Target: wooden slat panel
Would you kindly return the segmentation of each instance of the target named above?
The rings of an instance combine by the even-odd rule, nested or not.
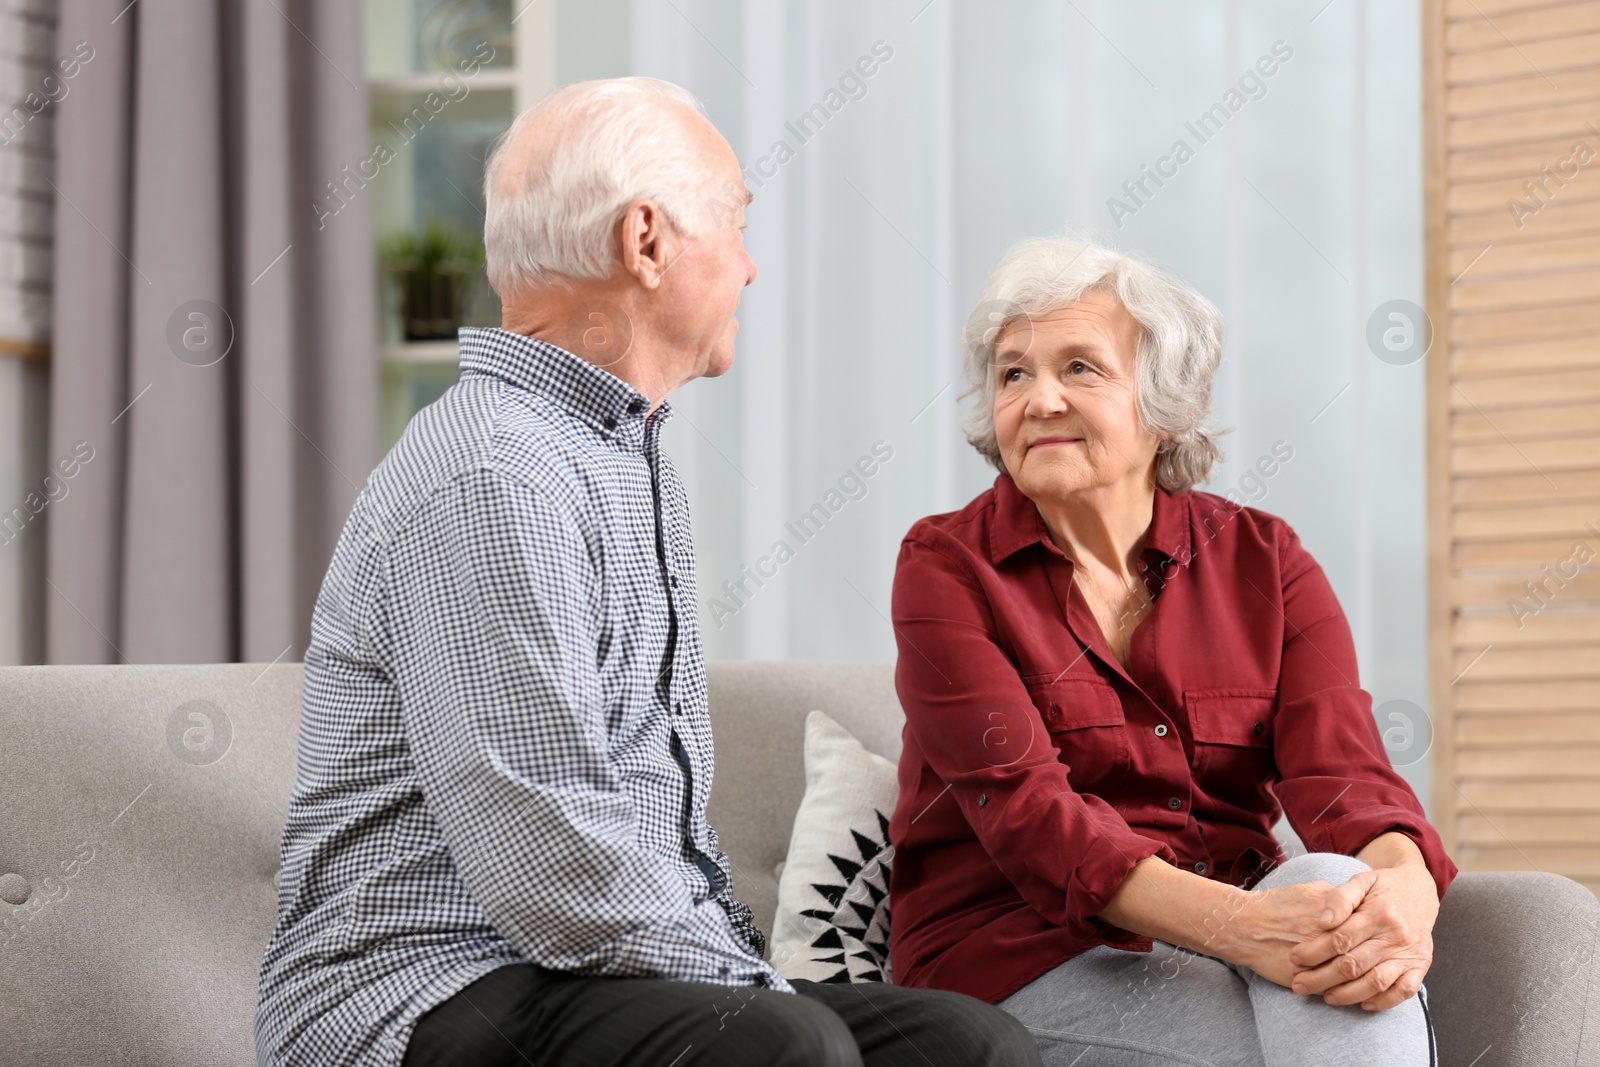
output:
[[[1481,779],[1520,779],[1550,776],[1593,779],[1595,789],[1600,790],[1600,747],[1572,745],[1564,747],[1504,748],[1493,751],[1466,749],[1457,752],[1456,769],[1458,774]]]
[[[1458,676],[1465,672],[1478,681],[1569,678],[1576,679],[1600,679],[1600,644],[1521,648],[1497,645],[1487,651],[1461,650],[1455,654],[1454,663]]]
[[[1553,504],[1503,508],[1476,509],[1458,512],[1451,529],[1457,541],[1494,541],[1567,536],[1592,543],[1586,556],[1600,556],[1600,534],[1594,525],[1600,514],[1600,509],[1591,504]]]
[[[1500,210],[1533,220],[1548,207],[1563,199],[1588,199],[1600,194],[1600,136],[1588,133],[1583,136],[1589,151],[1588,164],[1580,166],[1571,146],[1558,155],[1541,160],[1537,166],[1525,172],[1479,180],[1452,182],[1448,203],[1450,212],[1457,215]],[[1542,173],[1545,167],[1549,167],[1549,174]]]
[[[1518,616],[1509,608],[1493,614],[1457,616],[1453,639],[1458,648],[1475,651],[1491,643],[1496,648],[1525,645],[1541,645],[1553,647],[1569,644],[1600,644],[1600,610],[1564,610],[1573,604],[1564,595],[1564,586],[1551,596],[1551,606],[1542,609],[1530,598],[1518,598],[1519,606],[1531,609]],[[1600,775],[1600,760],[1596,760],[1595,772]]]
[[[1497,47],[1471,53],[1459,53],[1449,56],[1445,62],[1447,82],[1452,85],[1525,76],[1531,73],[1542,72],[1549,75],[1559,71],[1593,66],[1595,54],[1600,54],[1600,34],[1573,34],[1564,38],[1533,42],[1517,47]]]
[[[1552,305],[1546,308],[1456,314],[1452,324],[1452,335],[1457,342],[1467,344],[1503,341],[1521,338],[1529,339],[1600,335],[1600,303]]]
[[[1451,21],[1470,21],[1487,17],[1492,19],[1505,13],[1526,11],[1530,9],[1544,9],[1561,4],[1566,0],[1446,0],[1445,9],[1446,17]]]
[[[1570,745],[1600,745],[1600,710],[1589,712],[1560,714],[1536,713],[1462,716],[1458,723],[1456,741],[1459,748],[1478,747],[1497,749],[1525,743],[1529,738],[1537,738],[1540,742]],[[1597,840],[1600,840],[1600,823],[1596,823]],[[1600,764],[1596,765],[1596,773],[1600,773]]]
[[[1600,300],[1600,268],[1591,267],[1499,278],[1478,278],[1470,275],[1451,286],[1450,305],[1452,309],[1465,312],[1504,308],[1536,308],[1582,301]]]
[[[1457,506],[1465,508],[1522,502],[1600,499],[1600,457],[1597,457],[1595,466],[1588,469],[1554,472],[1550,476],[1553,486],[1542,479],[1533,481],[1519,474],[1454,478],[1452,484],[1451,499]]]
[[[1468,779],[1458,782],[1461,799],[1493,817],[1496,810],[1515,811],[1559,810],[1573,812],[1600,811],[1600,783],[1586,780],[1563,779],[1506,781]]]
[[[1448,158],[1448,176],[1451,181],[1478,181],[1496,178],[1514,178],[1526,180],[1539,174],[1542,167],[1548,164],[1553,167],[1573,154],[1575,138],[1565,136],[1525,141],[1483,148],[1452,150]],[[1587,172],[1589,165],[1585,163],[1573,180]]]
[[[1567,847],[1530,844],[1522,847],[1512,846],[1497,847],[1473,846],[1463,847],[1455,858],[1462,869],[1489,871],[1532,870],[1547,871],[1568,876],[1581,875],[1587,877],[1600,877],[1600,848],[1576,844]]]
[[[1458,570],[1524,570],[1530,574],[1537,572],[1539,568],[1567,558],[1571,553],[1575,539],[1570,537],[1498,542],[1465,542],[1452,546],[1451,562]]]
[[[1585,367],[1600,367],[1600,337],[1577,336],[1543,341],[1512,340],[1508,342],[1473,346],[1453,346],[1450,359],[1450,370],[1455,376],[1468,377],[1475,375],[1504,375],[1508,369],[1535,371]]]
[[[1472,214],[1451,216],[1447,222],[1450,247],[1470,250],[1469,255],[1475,255],[1486,246],[1525,241],[1544,240],[1600,231],[1600,193],[1592,193],[1586,181],[1582,187],[1573,182],[1565,191],[1568,195],[1556,198],[1535,215],[1517,218],[1503,204],[1494,210]],[[1600,181],[1594,185],[1600,190]]]
[[[1487,411],[1483,409],[1457,411],[1452,419],[1451,438],[1457,442],[1530,441],[1553,437],[1573,437],[1600,427],[1600,401],[1583,404],[1558,404]],[[1540,498],[1549,498],[1544,494],[1559,494],[1559,489],[1541,481],[1544,492]],[[1559,479],[1551,475],[1551,481],[1559,484]]]
[[[1452,407],[1461,411],[1480,409],[1488,411],[1503,408],[1518,408],[1538,403],[1560,404],[1600,397],[1600,368],[1536,373],[1519,372],[1523,369],[1513,366],[1506,366],[1499,380],[1463,381],[1454,384],[1450,398]],[[1600,432],[1600,420],[1590,425],[1595,432]]]
[[[1508,78],[1490,83],[1458,86],[1447,93],[1448,115],[1455,117],[1525,110],[1578,101],[1600,99],[1600,66],[1586,69],[1563,71],[1548,76],[1531,72],[1524,77]]]
[[[1570,174],[1581,178],[1586,162],[1593,164],[1595,104],[1591,99],[1573,102],[1559,103],[1518,111],[1460,118],[1450,122],[1447,132],[1447,143],[1450,150],[1472,149],[1523,143],[1539,139],[1569,137],[1589,143],[1589,153],[1575,154],[1570,143],[1558,159],[1573,158],[1566,167],[1556,170],[1556,159],[1548,160],[1557,175],[1564,180]],[[1453,188],[1446,202],[1454,206],[1456,192]]]
[[[1452,468],[1457,474],[1520,473],[1532,474],[1543,478],[1555,479],[1556,471],[1591,468],[1600,456],[1600,436],[1586,438],[1578,437],[1546,441],[1529,441],[1518,444],[1464,444],[1451,447]]]
[[[1473,680],[1471,674],[1450,688],[1457,709],[1464,712],[1503,712],[1581,710],[1600,710],[1600,681],[1553,680],[1518,683],[1481,683]]]
[[[1455,284],[1461,284],[1463,272],[1474,279],[1562,269],[1600,264],[1600,241],[1592,234],[1516,243],[1494,244],[1486,253],[1483,249],[1457,248],[1450,250],[1448,270]],[[1594,178],[1600,186],[1600,171]]]
[[[1426,294],[1436,347],[1449,355],[1427,361],[1429,568],[1429,662],[1436,824],[1462,869],[1537,869],[1582,878],[1600,892],[1600,0],[1423,0]]]
[[[1529,570],[1494,576],[1470,577],[1456,577],[1451,584],[1453,591],[1452,601],[1456,604],[1477,607],[1503,607],[1508,601],[1521,600],[1530,596],[1524,584],[1531,581],[1538,582],[1545,577],[1541,572]],[[1600,566],[1587,566],[1558,589],[1564,603],[1600,603]],[[1595,704],[1600,707],[1600,695]]]
[[[1498,812],[1491,815],[1474,812],[1467,808],[1458,818],[1458,833],[1461,844],[1493,846],[1514,842],[1520,845],[1600,845],[1600,814],[1568,813],[1524,813]]]
[[[1497,17],[1453,21],[1447,27],[1445,37],[1448,52],[1457,53],[1496,49],[1506,44],[1521,45],[1600,30],[1600,2],[1584,1],[1525,11],[1504,13]]]
[[[1552,715],[1548,712],[1531,712],[1524,715],[1463,715],[1456,728],[1456,745],[1462,749],[1477,747],[1484,749],[1497,749],[1525,743],[1529,737],[1538,737],[1539,741],[1578,745],[1600,745],[1600,709],[1593,712],[1572,712],[1565,715]],[[1600,841],[1600,823],[1594,830]],[[1600,764],[1594,771],[1600,775]]]

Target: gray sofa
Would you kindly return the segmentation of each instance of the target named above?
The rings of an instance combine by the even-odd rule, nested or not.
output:
[[[274,921],[278,839],[294,774],[301,667],[253,665],[0,668],[0,794],[5,810],[0,866],[0,1064],[88,1067],[243,1067],[254,1062],[251,1034],[259,962]],[[1577,883],[1550,873],[1505,872],[1462,874],[1444,901],[1436,936],[1436,961],[1428,979],[1443,1065],[1600,1065],[1600,1005],[1595,976],[1600,903]],[[899,753],[900,713],[888,663],[730,662],[709,665],[718,765],[710,816],[737,868],[736,887],[768,931],[776,902],[776,873],[803,790],[802,741],[805,712],[824,708],[871,748],[894,759]]]

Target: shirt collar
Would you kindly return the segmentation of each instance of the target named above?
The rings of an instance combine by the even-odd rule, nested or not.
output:
[[[996,565],[1023,548],[1035,543],[1042,543],[1054,547],[1047,527],[1034,502],[1021,491],[1009,474],[1001,473],[994,484],[995,503],[989,522],[989,541],[992,560]],[[1159,485],[1154,490],[1151,527],[1143,551],[1178,560],[1187,560],[1190,555],[1190,533],[1185,502]]]
[[[642,447],[643,428],[651,400],[624,380],[576,354],[542,340],[492,327],[463,327],[458,330],[461,372],[491,375],[541,395],[589,425],[604,437],[617,439],[633,447]],[[664,425],[674,413],[665,399],[658,406],[654,416],[657,426]]]

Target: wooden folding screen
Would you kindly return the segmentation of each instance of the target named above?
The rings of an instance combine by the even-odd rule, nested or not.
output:
[[[1424,0],[1427,303],[1435,335],[1427,356],[1433,817],[1463,870],[1540,869],[1568,875],[1600,893],[1600,2],[1552,3],[1547,0]]]

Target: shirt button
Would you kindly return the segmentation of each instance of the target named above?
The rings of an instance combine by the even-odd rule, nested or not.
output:
[[[987,794],[980,794],[978,801],[980,807],[986,806],[988,799]]]
[[[1262,722],[1258,721],[1254,723],[1253,730],[1253,734],[1260,735],[1263,731],[1264,727]]]
[[[1207,873],[1209,869],[1207,863],[1203,861],[1195,862],[1194,868],[1196,873],[1203,875]]]
[[[607,417],[603,423],[604,427],[608,430],[615,430],[617,426],[617,420],[613,417]]]
[[[677,714],[681,716],[683,713],[683,707],[680,701],[675,704],[675,710]]]
[[[628,412],[632,414],[637,414],[645,409],[647,405],[644,401],[638,398],[634,398],[630,402],[627,407]]]
[[[1166,736],[1168,729],[1165,724],[1159,724],[1154,728],[1155,736],[1162,737]]]
[[[675,588],[678,586],[678,579],[676,575],[670,575],[669,578],[671,586]],[[1259,723],[1258,726],[1259,729]]]
[[[1168,800],[1168,807],[1173,810],[1179,810],[1182,806],[1181,798],[1173,797]]]

